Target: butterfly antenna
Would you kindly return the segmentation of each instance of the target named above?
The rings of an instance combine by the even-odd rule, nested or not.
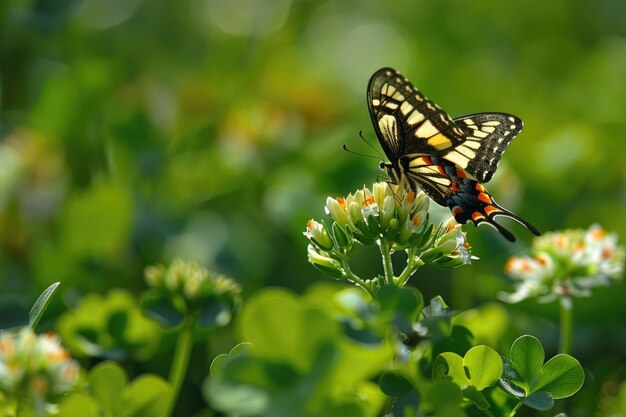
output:
[[[371,155],[362,154],[351,150],[349,149],[348,148],[346,144],[344,144],[343,147],[343,149],[349,153],[353,154],[358,156],[371,158],[379,160],[379,157]]]
[[[385,159],[381,152],[376,148],[369,142],[365,139],[361,130],[359,133],[360,138],[372,149],[379,155],[381,160],[384,161]]]

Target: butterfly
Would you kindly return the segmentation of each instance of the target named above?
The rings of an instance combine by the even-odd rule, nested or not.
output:
[[[519,134],[523,127],[521,119],[507,113],[480,113],[452,119],[444,110],[428,99],[403,76],[394,69],[383,68],[374,73],[369,82],[367,96],[369,111],[374,128],[381,145],[390,162],[380,164],[387,172],[390,183],[406,187],[416,192],[421,189],[438,204],[449,208],[457,222],[463,224],[471,220],[475,226],[486,224],[495,228],[509,241],[515,241],[513,234],[493,220],[500,216],[512,218],[537,236],[541,233],[529,223],[497,203],[483,185],[491,179],[509,142]]]

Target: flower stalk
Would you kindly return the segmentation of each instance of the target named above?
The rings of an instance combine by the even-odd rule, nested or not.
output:
[[[559,353],[570,354],[571,352],[573,337],[573,298],[564,296],[560,300],[560,328],[559,349]]]

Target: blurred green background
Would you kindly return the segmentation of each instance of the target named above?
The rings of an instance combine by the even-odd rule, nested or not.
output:
[[[236,277],[248,295],[265,286],[285,286],[300,291],[325,277],[306,263],[305,221],[322,216],[326,195],[342,196],[376,179],[379,162],[342,152],[343,143],[356,151],[374,154],[358,137],[358,131],[378,147],[368,114],[365,97],[368,78],[378,67],[394,66],[453,116],[485,111],[507,111],[524,119],[525,130],[510,146],[489,188],[500,202],[544,231],[599,223],[626,238],[626,2],[619,0],[495,2],[430,1],[196,0],[5,0],[0,3],[0,305],[29,307],[39,292],[56,280],[63,283],[42,327],[54,328],[56,318],[86,295],[123,287],[137,294],[144,288],[143,267],[182,256]],[[625,286],[595,291],[594,298],[577,301],[575,354],[589,371],[586,388],[573,400],[572,415],[588,415],[626,374]],[[523,252],[532,235],[509,222],[520,242],[511,245],[489,228],[466,227],[476,255],[482,258],[471,266],[448,272],[425,267],[411,280],[428,298],[441,293],[454,309],[467,309],[495,299],[496,292],[512,288],[501,270],[508,256]],[[529,302],[507,308],[510,321],[505,345],[522,332],[536,334],[555,353],[557,306]],[[224,335],[199,357],[197,379],[202,380],[213,355],[229,348],[229,335]],[[356,271],[378,271],[378,257],[365,251],[357,255]],[[158,369],[166,353],[144,366]]]

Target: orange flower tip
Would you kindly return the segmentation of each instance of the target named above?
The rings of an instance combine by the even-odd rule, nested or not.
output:
[[[469,248],[470,246],[469,242],[465,241],[463,244],[463,245],[465,248]]]
[[[37,377],[32,380],[31,385],[32,390],[37,393],[42,394],[46,392],[48,387],[48,383],[47,382],[44,378],[40,377]]]
[[[314,221],[315,220],[311,219],[307,222],[307,228],[309,231],[313,229],[313,225]]]
[[[516,259],[514,258],[509,258],[505,264],[504,269],[506,273],[507,273],[511,272],[514,268],[514,266]]]
[[[341,207],[345,209],[346,208],[345,199],[340,197],[341,198],[337,198],[337,201]]]
[[[375,203],[375,201],[374,197],[369,197],[363,201],[363,205],[366,206],[368,206]]]
[[[456,172],[457,177],[462,178],[466,178],[467,176],[467,175],[463,169],[457,167]]]
[[[532,268],[530,262],[527,260],[522,260],[522,262],[520,264],[520,270],[525,271],[530,271]]]
[[[547,264],[547,260],[542,256],[536,256],[535,259],[540,264],[545,266]]]
[[[591,236],[592,238],[597,239],[601,239],[605,237],[606,233],[602,228],[597,228],[593,230],[592,229]]]
[[[412,205],[415,200],[415,193],[411,190],[410,189],[407,193],[407,201]]]

